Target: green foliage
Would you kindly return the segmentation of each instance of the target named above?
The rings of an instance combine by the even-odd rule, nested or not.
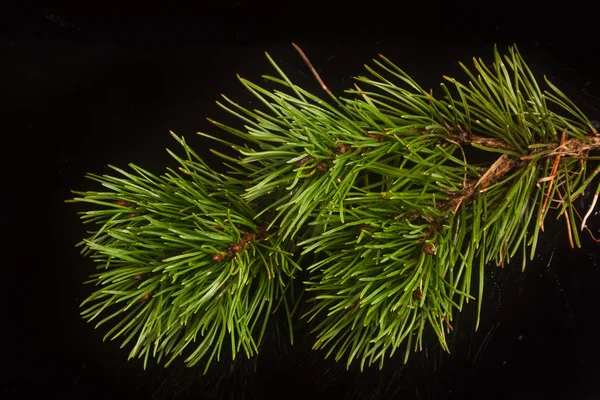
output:
[[[199,340],[186,361],[191,365],[208,355],[207,368],[214,357],[219,358],[226,337],[234,358],[241,348],[248,356],[256,354],[270,314],[284,291],[286,283],[298,268],[290,258],[291,252],[269,241],[251,207],[239,197],[239,191],[225,183],[188,148],[183,140],[176,137],[187,151],[188,161],[176,157],[186,178],[172,170],[159,178],[132,164],[133,174],[112,167],[124,177],[88,175],[111,191],[77,193],[75,200],[105,206],[101,209],[83,213],[84,222],[100,225],[90,238],[83,241],[84,252],[102,265],[91,282],[101,287],[82,303],[88,306],[82,314],[90,322],[108,313],[96,326],[117,319],[114,326],[104,338],[124,337],[123,347],[133,339],[134,346],[130,356],[150,357],[168,357],[170,362],[192,342]]]
[[[535,255],[537,239],[551,208],[566,219],[571,244],[580,246],[574,201],[585,192],[600,169],[587,165],[600,147],[600,135],[576,106],[549,82],[547,92],[542,91],[515,47],[504,58],[497,53],[491,66],[474,58],[474,71],[461,64],[469,80],[465,84],[447,76],[438,96],[420,86],[384,56],[376,60],[345,97],[333,96],[329,103],[293,84],[267,54],[279,77],[264,76],[280,89],[266,89],[240,77],[241,84],[261,101],[262,110],[248,110],[226,97],[220,106],[243,122],[243,127],[230,127],[211,120],[215,125],[243,140],[245,146],[231,144],[228,139],[204,133],[199,134],[235,149],[236,157],[212,151],[223,159],[224,173],[215,172],[178,137],[186,158],[171,153],[181,167],[157,177],[132,164],[132,174],[115,168],[122,177],[88,175],[107,188],[108,192],[76,192],[75,202],[93,203],[97,208],[82,213],[83,222],[96,224],[89,238],[83,241],[84,253],[99,262],[100,271],[91,281],[99,287],[85,302],[84,318],[115,323],[105,337],[125,337],[123,344],[135,343],[130,356],[173,358],[185,352],[189,365],[203,360],[207,368],[228,346],[233,358],[242,349],[249,358],[258,352],[270,316],[280,310],[289,325],[302,297],[293,284],[302,265],[306,308],[302,321],[309,324],[315,337],[314,347],[350,363],[380,364],[400,348],[406,360],[413,349],[422,349],[425,330],[434,332],[445,351],[453,317],[466,302],[476,300],[480,312],[485,267],[493,263],[501,267],[517,256],[525,269],[527,258]],[[596,203],[581,221],[581,229]]]

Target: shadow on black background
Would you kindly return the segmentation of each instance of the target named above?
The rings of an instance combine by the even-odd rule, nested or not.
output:
[[[516,5],[496,5],[492,16],[475,7],[462,10],[430,2],[422,8],[406,9],[388,2],[368,9],[347,5],[328,6],[305,3],[266,7],[247,1],[233,1],[189,9],[166,6],[163,10],[104,3],[96,8],[83,3],[80,7],[34,8],[18,14],[6,24],[1,41],[4,68],[3,105],[11,121],[4,132],[4,247],[2,288],[4,368],[2,388],[11,398],[126,398],[133,399],[210,398],[311,398],[385,399],[398,398],[598,398],[599,346],[595,331],[600,273],[597,243],[584,234],[583,249],[570,249],[561,220],[541,238],[539,255],[523,274],[517,268],[489,268],[481,329],[473,334],[473,308],[460,313],[452,339],[452,356],[442,354],[435,346],[413,356],[405,367],[398,359],[387,360],[383,370],[370,369],[362,374],[322,359],[322,354],[310,352],[311,340],[300,330],[292,348],[274,325],[258,359],[219,363],[208,375],[201,377],[201,368],[186,369],[180,362],[167,369],[153,365],[143,372],[140,360],[126,361],[128,351],[117,342],[102,343],[103,331],[80,319],[78,305],[92,289],[81,284],[93,270],[93,262],[80,256],[74,246],[85,234],[76,214],[81,208],[63,203],[72,190],[91,190],[96,184],[83,178],[86,172],[108,173],[107,164],[122,166],[132,162],[158,174],[173,163],[164,149],[180,150],[167,131],[182,135],[200,153],[207,153],[207,145],[195,131],[218,133],[204,118],[210,116],[227,123],[227,116],[213,103],[223,93],[243,103],[250,101],[235,73],[262,84],[261,74],[275,74],[263,54],[268,51],[293,81],[321,96],[321,90],[289,42],[294,41],[303,49],[331,90],[339,94],[375,55],[382,52],[425,86],[436,88],[442,75],[462,76],[456,61],[468,62],[473,55],[490,60],[494,42],[504,49],[514,41],[538,77],[547,74],[593,119],[600,120],[600,92],[598,28],[584,10],[574,5],[556,11],[548,7],[514,13]],[[597,214],[588,223],[598,228]]]

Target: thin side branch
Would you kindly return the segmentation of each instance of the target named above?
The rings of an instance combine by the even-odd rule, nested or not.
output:
[[[560,154],[556,154],[555,158],[552,171],[549,178],[550,184],[549,182],[548,188],[543,205],[542,204],[541,212],[542,216],[545,213],[547,205],[548,199],[550,198],[550,194],[553,186],[561,156]],[[563,148],[565,143],[566,136],[566,132],[562,132],[561,140],[559,148]],[[543,218],[540,222],[541,231],[545,231],[544,230]]]
[[[307,57],[301,49],[295,43],[291,43],[303,59],[321,86],[330,96],[334,97],[332,93],[327,87],[319,75],[316,71]]]

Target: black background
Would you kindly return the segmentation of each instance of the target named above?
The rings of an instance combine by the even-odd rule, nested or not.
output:
[[[516,398],[598,399],[599,361],[597,294],[600,288],[600,268],[597,243],[583,234],[583,249],[570,249],[562,222],[550,226],[541,239],[540,254],[523,275],[516,267],[500,270],[490,267],[481,328],[472,334],[473,309],[464,310],[455,327],[452,356],[442,356],[436,349],[414,356],[405,368],[397,358],[389,361],[383,371],[350,372],[310,352],[310,340],[301,335],[294,348],[270,340],[257,360],[221,364],[207,376],[178,364],[167,370],[153,365],[145,372],[137,360],[127,362],[127,349],[120,350],[118,342],[101,343],[104,331],[80,319],[78,305],[92,289],[81,284],[93,270],[93,263],[79,255],[74,245],[86,234],[77,217],[80,206],[63,204],[73,190],[92,190],[96,184],[83,178],[86,172],[108,173],[107,164],[124,167],[130,161],[158,174],[173,163],[164,148],[178,150],[168,131],[183,135],[201,154],[208,149],[195,131],[218,133],[204,118],[228,119],[214,102],[222,93],[247,104],[249,100],[235,73],[262,84],[261,74],[274,72],[264,56],[266,50],[295,82],[321,95],[320,89],[290,43],[295,42],[303,49],[331,90],[338,93],[350,86],[352,76],[363,73],[363,65],[382,52],[427,87],[437,87],[442,75],[461,76],[457,61],[469,62],[472,55],[490,60],[494,43],[502,50],[514,42],[539,78],[546,73],[593,119],[600,120],[600,34],[598,16],[584,3],[466,3],[423,2],[417,5],[372,1],[361,3],[290,2],[269,4],[240,0],[191,7],[110,2],[3,10],[2,55],[3,172],[3,271],[0,298],[2,306],[3,391],[12,398],[183,398],[276,398],[393,398]],[[597,227],[597,215],[589,221]]]

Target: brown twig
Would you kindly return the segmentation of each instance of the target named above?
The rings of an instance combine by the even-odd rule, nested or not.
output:
[[[479,179],[476,183],[474,187],[475,188],[481,187],[480,191],[484,191],[491,183],[507,173],[517,164],[517,159],[513,157],[506,154],[502,154],[488,169]]]
[[[542,179],[549,178],[550,184],[549,182],[548,188],[543,205],[542,204],[541,212],[542,216],[544,214],[547,206],[548,199],[550,198],[550,194],[556,175],[561,156],[560,154],[557,154],[555,158],[552,171],[550,176]],[[560,146],[557,148],[561,148],[564,146],[566,137],[566,132],[563,131],[561,138]],[[544,219],[542,218],[540,222],[540,226],[542,231],[544,231],[544,222],[543,224]]]
[[[453,127],[447,124],[446,125],[446,129],[450,134],[451,138],[455,140],[461,144],[476,144],[484,147],[497,149],[501,149],[511,151],[517,151],[514,147],[504,141],[500,139],[483,137],[467,131],[459,126],[459,131],[460,132],[456,133]]]
[[[332,93],[327,87],[324,83],[307,57],[301,49],[295,43],[291,43],[303,59],[321,86],[329,95],[333,97]]]
[[[477,181],[466,185],[463,195],[456,197],[442,204],[440,208],[442,210],[452,209],[456,212],[462,203],[469,200],[478,192],[484,192],[487,187],[501,177],[505,175],[521,162],[518,158],[503,154],[495,161]]]
[[[596,151],[600,150],[600,135],[588,135],[586,141],[578,138],[573,138],[565,140],[561,138],[561,142],[549,142],[548,145],[557,145],[555,150],[544,156],[545,157],[549,157],[556,156],[586,159],[590,151]],[[535,151],[532,151],[531,154],[521,157],[521,160],[525,161],[534,158],[536,154],[539,150]]]

